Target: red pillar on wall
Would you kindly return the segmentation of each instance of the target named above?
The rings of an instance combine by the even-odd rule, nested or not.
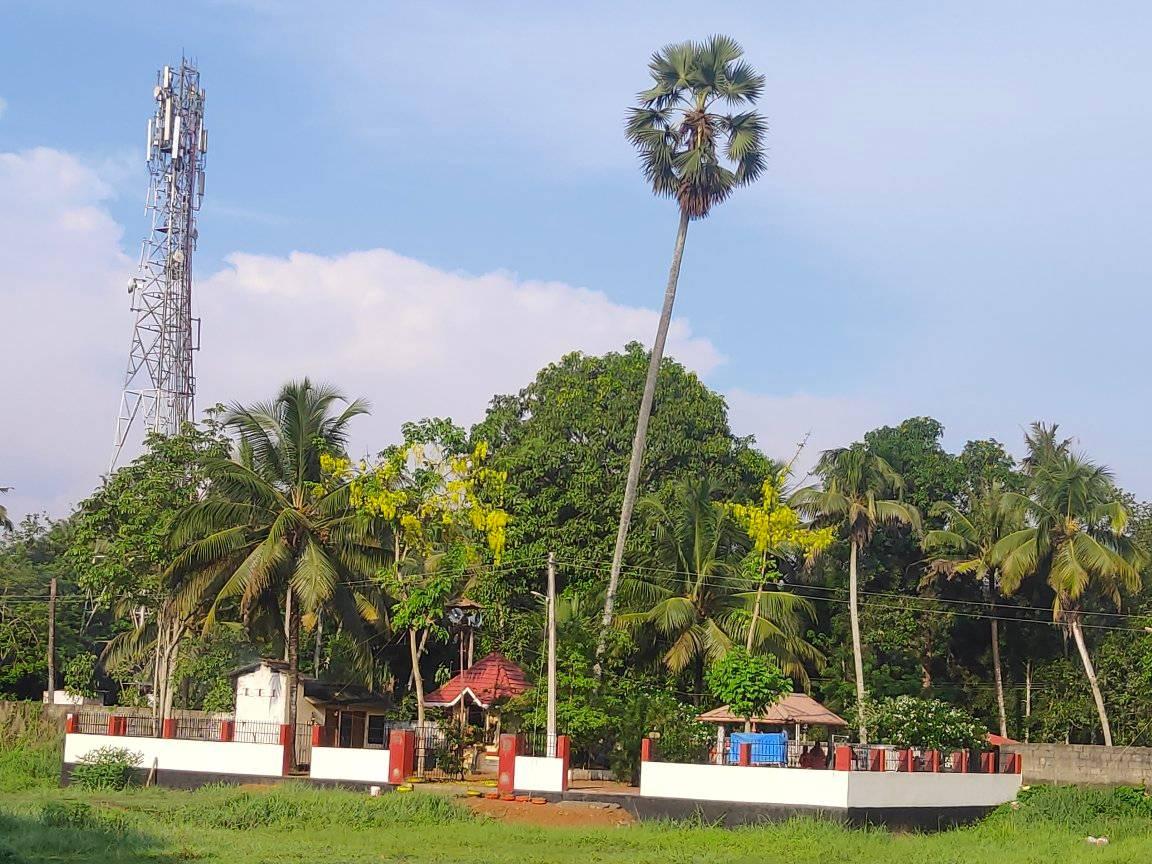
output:
[[[220,740],[226,742],[232,741],[234,737],[235,727],[235,721],[231,720],[221,721],[220,734]]]
[[[515,762],[519,749],[519,736],[514,734],[501,734],[499,741],[499,760],[498,789],[501,793],[509,794],[515,790]]]
[[[319,725],[315,725],[312,727],[311,738],[313,747],[319,747],[326,746],[325,735],[325,727]]]
[[[286,776],[292,772],[294,765],[294,736],[295,730],[293,726],[288,724],[280,724],[279,741],[283,748],[282,775]]]
[[[970,769],[970,759],[968,750],[955,751],[952,755],[952,763],[954,773],[969,773]]]
[[[640,757],[642,762],[650,761],[654,761],[654,753],[653,740],[650,738],[646,737],[642,739],[641,746],[641,755]]]
[[[926,771],[933,773],[940,773],[940,768],[941,757],[939,750],[931,750],[926,753]]]
[[[878,748],[871,751],[869,759],[869,771],[876,772],[884,772],[886,769],[886,750]]]
[[[913,772],[915,768],[914,757],[913,753],[911,749],[898,750],[898,771],[908,773]]]
[[[411,774],[415,763],[415,732],[411,730],[391,730],[389,738],[389,784],[398,785],[404,783]]]
[[[848,746],[843,745],[836,748],[834,756],[834,770],[847,771],[852,770],[852,749]]]
[[[107,722],[107,734],[110,736],[117,736],[121,734],[119,730],[120,728],[120,718],[115,716],[109,716]]]
[[[747,767],[752,765],[752,746],[750,742],[743,742],[738,745],[738,765]]]
[[[996,773],[996,753],[992,751],[988,751],[980,753],[980,769],[981,773]]]
[[[69,713],[71,714],[66,715],[65,732],[67,734],[77,734],[78,722],[76,715]]]
[[[556,756],[562,760],[562,792],[568,791],[570,766],[570,738],[566,735],[558,735],[556,745]]]
[[[1002,773],[1010,773],[1022,774],[1022,762],[1020,754],[1016,753],[1005,754],[1002,763]]]
[[[174,718],[167,718],[162,721],[162,737],[166,739],[174,739],[177,735],[177,720]]]

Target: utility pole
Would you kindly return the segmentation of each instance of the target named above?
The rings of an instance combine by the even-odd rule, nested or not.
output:
[[[548,757],[556,757],[557,716],[556,703],[557,680],[556,659],[556,595],[555,562],[554,553],[549,551],[547,570],[547,613],[548,635],[547,674],[548,679],[546,729],[547,736],[546,751]]]
[[[54,704],[56,673],[55,650],[55,623],[57,588],[57,579],[53,576],[50,581],[48,611],[47,660],[48,670],[47,681],[48,685],[47,692],[47,704]]]

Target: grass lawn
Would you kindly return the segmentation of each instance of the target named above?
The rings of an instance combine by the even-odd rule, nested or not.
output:
[[[1003,809],[978,826],[932,835],[892,834],[880,830],[859,831],[811,820],[735,830],[690,825],[654,824],[592,829],[548,828],[498,822],[478,816],[437,794],[369,796],[328,790],[285,788],[270,791],[212,788],[190,793],[156,789],[106,793],[43,789],[0,795],[0,864],[31,864],[35,862],[213,862],[339,864],[346,862],[556,862],[653,864],[745,862],[803,864],[991,862],[997,864],[1152,861],[1152,806],[1140,793],[1064,789],[1035,791],[1017,810]],[[1108,847],[1089,846],[1084,839],[1087,834],[1109,836]]]

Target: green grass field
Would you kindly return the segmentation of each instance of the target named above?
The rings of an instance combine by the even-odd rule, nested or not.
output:
[[[243,862],[249,864],[375,862],[580,862],[645,864],[751,862],[802,864],[993,862],[1000,864],[1095,862],[1138,862],[1152,860],[1152,809],[1142,793],[1064,789],[1035,791],[1015,810],[1004,808],[977,826],[934,835],[891,834],[880,830],[859,831],[811,820],[737,830],[668,824],[581,830],[508,825],[475,816],[452,801],[434,793],[373,797],[336,791],[283,787],[268,792],[213,788],[191,793],[151,789],[102,794],[44,788],[0,795],[0,864],[31,864],[35,862]],[[1087,834],[1109,836],[1108,847],[1089,846],[1084,839]]]

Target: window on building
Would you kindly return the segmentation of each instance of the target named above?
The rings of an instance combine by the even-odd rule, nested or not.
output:
[[[383,715],[370,715],[368,719],[366,744],[370,747],[386,747],[388,744],[387,735],[388,737],[387,718]]]

